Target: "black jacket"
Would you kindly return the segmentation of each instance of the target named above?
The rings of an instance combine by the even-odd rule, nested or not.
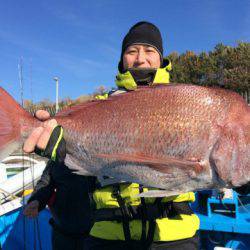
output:
[[[56,225],[64,232],[70,234],[77,234],[88,233],[92,224],[92,213],[93,209],[92,195],[95,185],[95,177],[82,176],[75,174],[63,164],[57,164],[51,161],[49,161],[28,202],[35,200],[38,200],[40,204],[39,210],[43,210],[56,189],[55,199],[52,205],[52,214]]]

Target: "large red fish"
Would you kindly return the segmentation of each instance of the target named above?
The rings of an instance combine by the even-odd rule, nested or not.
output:
[[[61,112],[56,116],[57,122],[64,127],[67,149],[66,164],[80,174],[86,174],[100,176],[108,176],[117,181],[137,182],[148,186],[160,188],[176,193],[207,188],[232,187],[237,187],[250,182],[250,109],[242,97],[235,93],[221,89],[215,89],[189,85],[171,85],[167,86],[146,87],[112,97],[104,101],[92,101]],[[31,130],[40,123],[22,108],[4,90],[0,88],[0,157],[4,157],[20,144]]]

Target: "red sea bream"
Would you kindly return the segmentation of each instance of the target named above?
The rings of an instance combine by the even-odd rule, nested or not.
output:
[[[211,188],[232,187],[237,187],[250,182],[250,108],[241,96],[233,92],[217,88],[209,88],[190,85],[178,84],[178,85],[144,87],[105,100],[93,101],[69,108],[57,114],[55,118],[63,127],[67,150],[65,163],[79,174],[111,177],[115,181],[137,182],[144,185],[163,189],[169,192],[182,193],[188,191]],[[22,109],[8,93],[0,88],[0,154],[2,158],[19,146],[34,127],[38,126],[39,122],[27,112]]]

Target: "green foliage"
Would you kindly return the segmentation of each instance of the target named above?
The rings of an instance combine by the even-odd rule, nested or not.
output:
[[[28,111],[33,114],[38,110],[46,110],[51,114],[49,115],[54,116],[56,113],[56,104],[47,99],[45,99],[37,103],[34,104],[31,100],[25,100],[24,103],[24,108]],[[68,97],[64,99],[62,99],[59,103],[59,111],[67,107],[71,107],[71,106],[85,102],[92,99],[92,96],[90,95],[83,95],[74,100],[73,100]]]
[[[93,94],[89,95],[82,95],[77,98],[78,99],[72,100],[72,99],[68,97],[64,99],[62,99],[59,103],[59,111],[67,107],[71,107],[71,106],[75,105],[91,100],[93,100],[96,95],[102,95],[108,91],[105,87],[105,86],[100,85],[94,92]],[[48,99],[45,99],[37,103],[34,103],[30,100],[24,100],[24,108],[28,111],[33,114],[38,110],[45,110],[49,112],[51,116],[54,116],[56,113],[56,105]]]
[[[250,86],[250,43],[239,42],[236,47],[232,47],[221,44],[216,45],[213,51],[208,53],[204,52],[197,54],[191,51],[187,51],[180,55],[175,52],[169,54],[168,58],[171,60],[173,67],[171,74],[171,82],[182,83],[188,83],[209,86],[219,86],[243,93],[249,92]]]

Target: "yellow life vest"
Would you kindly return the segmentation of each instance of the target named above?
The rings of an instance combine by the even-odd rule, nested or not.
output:
[[[106,100],[108,97],[108,93],[104,93],[103,95],[96,95],[95,98],[99,100]]]
[[[198,229],[199,227],[199,218],[194,214],[179,214],[170,218],[169,217],[156,219],[156,226],[153,239],[155,241],[170,241],[183,239],[193,237]],[[106,220],[107,221],[99,221],[95,222],[91,230],[90,235],[107,240],[125,240],[122,222]],[[113,186],[108,186],[97,190],[93,194],[93,198],[96,204],[96,209],[110,209],[119,208],[119,204],[117,200],[113,195]],[[126,206],[137,206],[141,205],[141,198],[135,196],[140,193],[139,191],[139,184],[134,183],[130,184],[120,184],[121,195],[125,202]],[[193,191],[184,194],[168,197],[164,197],[161,202],[163,203],[171,201],[176,203],[187,202],[193,202],[195,198]],[[130,234],[132,240],[140,240],[142,233],[142,220],[131,220],[129,223]],[[155,202],[155,198],[145,198],[146,205]],[[149,224],[147,221],[146,226],[146,231],[148,231]],[[149,188],[143,188],[143,192],[147,192]]]
[[[158,218],[154,221],[156,222],[153,238],[153,241],[171,241],[184,239],[193,237],[198,229],[199,227],[199,218],[194,214],[184,214],[180,213],[172,217]],[[125,234],[122,222],[114,220],[104,220],[100,221],[96,221],[93,226],[90,232],[91,236],[107,240],[125,240]],[[114,186],[107,186],[96,190],[93,194],[93,198],[96,204],[96,210],[121,208],[120,207],[117,197],[114,197]],[[120,184],[119,187],[121,196],[124,201],[126,206],[131,207],[139,207],[142,202],[141,198],[135,196],[140,193],[139,184],[132,183],[130,184]],[[118,87],[127,90],[133,90],[137,88],[137,85],[129,71],[127,71],[123,74],[119,72],[116,78],[116,83]],[[157,70],[152,84],[169,84],[169,72],[171,69],[171,63],[165,60],[164,67]],[[193,192],[188,192],[180,195],[165,197],[161,200],[161,203],[173,202],[173,204],[184,202],[195,202],[195,197]],[[134,219],[129,221],[129,227],[130,235],[132,240],[140,240],[142,233],[142,220]],[[155,198],[145,198],[145,204],[152,204],[155,202]],[[146,225],[146,233],[149,229],[149,223],[147,220]],[[143,188],[143,192],[147,192],[149,188]],[[100,99],[108,99],[107,95],[103,98],[97,98]]]

